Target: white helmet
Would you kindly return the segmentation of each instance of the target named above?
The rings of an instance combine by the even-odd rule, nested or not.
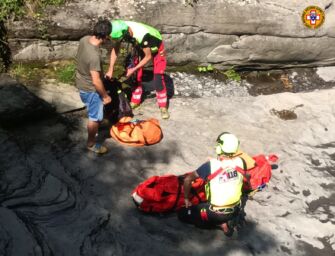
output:
[[[218,137],[216,141],[217,143],[216,147],[216,151],[217,155],[225,155],[229,156],[233,155],[238,151],[240,142],[239,141],[235,135],[227,132],[222,132]]]

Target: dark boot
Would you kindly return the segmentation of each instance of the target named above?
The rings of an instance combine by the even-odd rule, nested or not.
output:
[[[221,224],[220,227],[223,231],[226,236],[228,237],[232,237],[232,236],[234,232],[234,228],[233,221],[229,220],[231,221],[226,222]]]

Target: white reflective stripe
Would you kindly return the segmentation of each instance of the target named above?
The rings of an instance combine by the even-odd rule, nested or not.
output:
[[[166,97],[167,97],[167,94],[165,93],[157,93],[157,96],[161,98]]]
[[[157,99],[158,104],[159,103],[163,103],[167,102],[167,101],[166,97],[165,99]]]
[[[132,98],[136,99],[140,99],[141,97],[141,95],[133,95]]]
[[[145,200],[139,196],[135,191],[132,195],[133,199],[139,204],[140,204]]]
[[[139,88],[135,90],[134,93],[141,93],[143,91],[141,90],[143,89]]]

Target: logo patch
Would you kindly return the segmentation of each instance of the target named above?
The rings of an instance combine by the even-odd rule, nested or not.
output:
[[[143,41],[145,42],[143,43],[145,46],[149,44],[148,43],[147,41]]]
[[[227,182],[231,179],[236,179],[238,176],[238,174],[236,170],[234,169],[226,169],[228,170],[219,175],[219,183],[223,183]]]
[[[324,12],[320,7],[316,6],[310,6],[306,8],[305,8],[302,15],[302,20],[305,26],[312,29],[316,29],[318,28],[324,23],[325,19],[325,14]]]

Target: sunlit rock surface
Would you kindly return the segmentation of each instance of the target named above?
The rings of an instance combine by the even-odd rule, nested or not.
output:
[[[232,66],[263,69],[265,68],[301,66],[314,66],[335,65],[335,50],[333,46],[335,42],[335,6],[334,1],[328,0],[314,1],[240,0],[193,1],[177,0],[154,1],[148,0],[135,1],[129,0],[120,1],[116,0],[87,0],[83,1],[68,1],[65,6],[47,9],[39,23],[30,19],[22,21],[11,22],[7,25],[9,32],[10,44],[15,60],[47,60],[71,58],[75,55],[78,41],[82,36],[89,34],[93,25],[100,15],[112,19],[119,18],[147,23],[159,29],[163,33],[169,63],[184,63],[188,62],[205,63],[212,63],[219,67],[228,67]],[[312,30],[304,26],[301,16],[305,8],[316,4],[325,11],[325,22],[320,28]]]
[[[107,127],[99,131],[99,140],[105,141],[111,152],[99,157],[85,150],[86,130],[86,118],[85,111],[53,117],[46,120],[0,130],[0,254],[13,256],[36,255],[191,255],[333,255],[335,249],[334,226],[335,222],[334,209],[335,181],[333,167],[335,163],[335,89],[295,93],[288,92],[271,95],[249,96],[243,88],[239,88],[236,93],[225,92],[220,96],[185,97],[181,94],[170,101],[171,120],[160,122],[164,135],[163,141],[151,147],[133,148],[122,146],[111,139]],[[180,174],[194,170],[210,157],[215,157],[214,146],[217,135],[225,130],[235,133],[241,139],[241,148],[252,155],[275,153],[279,156],[278,168],[273,171],[273,176],[267,189],[255,195],[246,205],[246,224],[234,239],[227,239],[220,230],[202,230],[179,222],[174,214],[166,216],[153,216],[142,214],[136,210],[130,196],[134,187],[149,176],[171,173]],[[135,118],[154,117],[160,119],[160,113],[154,98],[145,101]],[[175,87],[180,89],[186,79],[197,80],[184,74],[176,74]],[[293,119],[279,113],[292,113]],[[208,83],[215,85],[215,81],[208,79]]]

